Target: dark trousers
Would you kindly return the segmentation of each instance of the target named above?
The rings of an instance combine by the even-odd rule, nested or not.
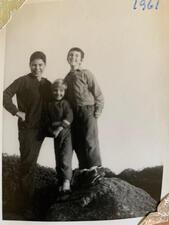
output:
[[[35,170],[38,157],[41,146],[44,139],[40,138],[39,137],[39,130],[37,129],[19,129],[19,133],[20,151],[20,165],[21,183],[21,187],[25,197],[28,197],[28,201],[29,200],[33,197],[35,186],[35,181],[34,183],[35,177]]]
[[[98,138],[98,133],[97,120],[94,116],[94,106],[90,106],[89,105],[85,106],[78,106],[74,107],[74,121],[72,127],[72,131],[73,147],[77,155],[77,156],[79,163],[79,168],[81,169],[85,168],[89,168],[93,166],[101,166],[101,161],[99,145]]]
[[[63,129],[57,138],[54,138],[55,159],[56,161],[56,170],[59,181],[59,185],[63,183],[63,180],[67,179],[71,180],[72,174],[72,157],[73,153],[72,148],[71,134],[70,129]]]

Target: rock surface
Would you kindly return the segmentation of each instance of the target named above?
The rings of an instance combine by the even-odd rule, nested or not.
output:
[[[127,169],[123,171],[119,174],[116,176],[119,178],[126,181],[131,184],[137,187],[139,187],[146,191],[147,192],[158,202],[160,201],[161,192],[161,188],[163,171],[163,167],[161,166],[158,166],[154,167],[149,167],[145,168],[142,170],[136,171],[132,169]]]
[[[51,221],[76,221],[99,220],[108,220],[126,218],[145,216],[149,212],[156,211],[156,201],[151,198],[151,196],[141,189],[134,186],[120,179],[116,178],[108,178],[104,177],[92,186],[86,187],[80,189],[74,190],[70,196],[64,201],[57,202],[51,206],[47,214],[46,220]]]
[[[37,166],[36,177],[36,191],[34,201],[32,207],[34,214],[35,214],[32,220],[47,221],[78,221],[118,219],[125,218],[144,216],[148,213],[156,210],[157,202],[144,190],[121,179],[108,168],[99,168],[97,171],[101,178],[92,185],[89,178],[78,172],[80,171],[75,169],[74,173],[72,187],[72,194],[61,196],[57,191],[57,175],[53,169],[39,166]],[[19,179],[19,158],[15,156],[11,156],[3,155],[3,219],[20,220],[26,220],[24,216],[21,212],[19,203],[23,203],[20,198]]]

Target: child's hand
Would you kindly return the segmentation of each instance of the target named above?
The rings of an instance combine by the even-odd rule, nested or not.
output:
[[[53,122],[52,125],[53,127],[57,127],[61,125],[61,122],[59,121],[57,122]]]
[[[95,111],[94,116],[97,120],[98,117],[99,119],[100,113],[96,112]]]
[[[16,116],[22,120],[24,123],[26,116],[26,114],[24,112],[18,111],[16,114]]]
[[[59,127],[55,130],[54,130],[53,134],[56,139],[60,133],[63,129],[63,127]]]

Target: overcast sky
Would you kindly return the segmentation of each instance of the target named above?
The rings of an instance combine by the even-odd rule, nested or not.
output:
[[[85,57],[84,68],[90,69],[95,75],[105,97],[105,107],[102,115],[99,121],[99,135],[103,165],[108,167],[117,173],[127,168],[140,169],[149,166],[154,166],[163,164],[168,149],[169,81],[169,65],[168,61],[169,55],[169,30],[167,16],[167,9],[152,11],[133,10],[132,5],[130,0],[121,1],[117,0],[78,0],[64,0],[54,2],[30,4],[24,4],[21,9],[16,12],[11,21],[6,28],[5,74],[4,83],[4,87],[6,87],[17,78],[25,74],[29,73],[29,57],[32,52],[39,50],[44,51],[47,56],[47,67],[44,75],[51,81],[64,76],[68,73],[69,69],[66,59],[67,53],[70,48],[76,46],[81,47],[86,53]],[[12,154],[19,154],[19,145],[17,139],[17,119],[4,110],[3,151]],[[52,139],[46,139],[43,144],[38,161],[41,165],[55,167],[53,143]],[[77,167],[77,162],[75,158],[73,161],[73,167]]]

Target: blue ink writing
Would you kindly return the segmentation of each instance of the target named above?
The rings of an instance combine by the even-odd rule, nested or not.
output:
[[[159,6],[159,0],[158,0],[156,4],[155,9],[157,10]]]
[[[158,10],[159,6],[159,1],[161,0],[134,0],[133,3],[133,9],[135,10],[140,9],[144,10],[143,11],[147,9],[147,10],[151,10],[153,9]]]
[[[140,0],[140,5],[142,8],[142,10],[145,10],[146,8],[146,1],[144,0]]]
[[[134,8],[136,11],[137,7],[137,0],[134,0],[133,10]]]

